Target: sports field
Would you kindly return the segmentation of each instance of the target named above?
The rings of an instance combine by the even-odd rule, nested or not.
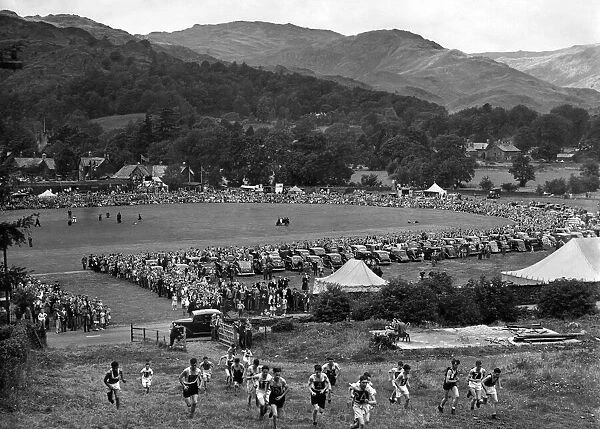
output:
[[[23,266],[37,273],[54,273],[81,269],[80,260],[83,255],[116,252],[126,253],[186,249],[191,247],[222,246],[228,245],[247,246],[264,243],[277,243],[309,240],[326,237],[378,235],[403,231],[444,230],[452,228],[481,229],[511,223],[505,219],[453,212],[422,209],[405,209],[364,206],[269,204],[194,204],[154,205],[72,209],[72,214],[77,217],[77,223],[69,226],[67,222],[67,209],[40,210],[41,228],[32,228],[33,247],[16,247],[9,250],[9,265]],[[1,213],[4,219],[14,219],[34,212],[28,210]],[[275,227],[276,218],[288,216],[291,221],[290,227]],[[117,211],[122,214],[122,224],[116,221]],[[108,211],[111,218],[105,218]],[[102,213],[102,221],[97,219]],[[143,218],[138,222],[138,214]]]

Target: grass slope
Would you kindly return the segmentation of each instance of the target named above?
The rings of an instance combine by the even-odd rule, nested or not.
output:
[[[599,423],[600,404],[598,388],[600,384],[600,366],[597,346],[590,341],[576,347],[544,346],[517,349],[487,348],[374,353],[367,346],[368,329],[374,324],[368,322],[349,326],[345,324],[301,326],[291,333],[270,334],[266,340],[257,338],[256,353],[264,364],[283,366],[283,375],[292,388],[286,402],[284,419],[280,423],[283,428],[311,427],[311,414],[306,383],[314,363],[322,363],[328,354],[334,355],[343,369],[332,403],[320,421],[320,427],[347,428],[352,420],[351,411],[347,406],[344,386],[354,381],[365,371],[371,372],[378,402],[372,413],[372,428],[416,427],[420,428],[448,427],[477,428],[488,426],[498,428],[597,428]],[[1,417],[0,428],[191,428],[201,424],[209,429],[269,428],[268,419],[260,423],[256,408],[246,411],[245,395],[235,396],[224,387],[224,377],[220,371],[215,371],[209,395],[201,395],[200,405],[194,420],[188,420],[177,377],[191,356],[207,354],[215,362],[221,352],[209,343],[203,343],[187,354],[136,344],[126,346],[77,348],[63,353],[51,350],[34,353],[35,370],[30,373],[26,391],[16,393],[4,403],[3,411],[12,410]],[[499,391],[499,422],[489,420],[490,409],[484,406],[477,413],[479,419],[474,419],[466,401],[466,374],[476,359],[481,359],[488,370],[499,365],[503,370],[503,389]],[[461,398],[457,415],[439,414],[435,408],[443,393],[440,386],[444,371],[452,355],[461,358]],[[391,389],[387,380],[387,371],[400,357],[412,366],[412,408],[407,411],[386,401]],[[102,377],[114,358],[122,363],[128,383],[124,385],[121,410],[117,411],[106,400]],[[151,393],[145,397],[136,377],[148,357],[152,360],[155,376]],[[586,327],[598,330],[599,318],[588,318]]]

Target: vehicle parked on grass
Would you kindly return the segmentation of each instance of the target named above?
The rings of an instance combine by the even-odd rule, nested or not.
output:
[[[310,264],[310,267],[313,268],[313,263],[315,263],[316,262],[318,270],[323,268],[324,266],[323,261],[319,256],[313,255],[309,255],[307,260],[306,263]]]
[[[197,310],[192,310],[191,317],[179,319],[172,322],[174,327],[184,327],[187,338],[202,336],[207,336],[211,334],[211,328],[210,323],[213,315],[218,315],[222,317],[221,311],[214,309],[201,309]]]
[[[389,265],[391,264],[390,253],[386,251],[382,250],[375,250],[371,252],[372,259],[373,258],[378,264],[379,265]]]
[[[371,257],[371,253],[368,251],[367,247],[363,245],[354,244],[350,246],[354,255],[354,258],[363,260],[367,259]]]
[[[284,259],[284,265],[285,263],[286,270],[293,271],[301,271],[303,270],[304,262],[303,258],[299,255],[292,255]]]
[[[338,253],[328,253],[323,256],[323,262],[324,266],[331,268],[337,269],[341,267],[343,265],[342,256]]]
[[[444,258],[451,259],[458,258],[458,252],[455,246],[447,244],[442,247],[442,251],[441,251]]]
[[[398,247],[394,247],[389,250],[391,260],[397,262],[411,262],[411,260],[407,253],[406,249]]]
[[[294,254],[298,255],[302,257],[303,261],[306,261],[308,257],[309,255],[310,257],[310,253],[308,249],[298,248],[294,250]]]
[[[522,239],[510,239],[509,242],[510,246],[513,251],[522,252],[528,251],[527,250],[524,240]]]
[[[253,260],[251,259],[249,260],[237,260],[234,264],[237,276],[252,276],[255,274],[253,264]]]
[[[268,255],[268,259],[271,263],[273,267],[273,271],[284,271],[285,269],[285,264],[281,257],[280,257],[278,253],[271,253]]]
[[[321,247],[312,247],[308,249],[310,254],[313,255],[320,256],[318,257],[323,257],[326,253],[325,249]]]

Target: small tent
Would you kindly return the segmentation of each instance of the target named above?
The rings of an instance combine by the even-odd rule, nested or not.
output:
[[[296,186],[294,186],[288,189],[288,193],[298,194],[302,194],[305,192],[302,189]]]
[[[537,284],[548,283],[560,279],[580,280],[586,282],[600,282],[600,238],[574,238],[567,242],[565,245],[542,260],[528,267],[514,271],[506,271],[502,272],[502,280],[506,281],[510,281],[517,284]]]
[[[441,197],[446,195],[447,191],[442,188],[434,182],[432,186],[429,188],[423,191],[426,196],[436,196]]]
[[[329,276],[322,278],[315,278],[312,294],[318,294],[326,290],[328,285],[338,285],[346,292],[378,292],[383,285],[387,284],[387,281],[378,276],[361,260],[353,259],[349,259],[346,263],[335,272]]]
[[[57,195],[53,193],[52,192],[50,189],[48,189],[42,193],[37,196],[40,198],[55,198]]]

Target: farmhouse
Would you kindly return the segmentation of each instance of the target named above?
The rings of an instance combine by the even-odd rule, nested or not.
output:
[[[486,159],[486,150],[490,142],[475,142],[467,140],[465,147],[466,155],[476,159]]]
[[[485,150],[485,159],[488,161],[497,161],[499,162],[510,161],[519,154],[522,152],[517,148],[510,142],[505,142],[497,141],[489,144]]]
[[[78,180],[90,180],[109,177],[115,173],[115,169],[112,165],[107,157],[96,157],[89,156],[85,157],[81,157],[78,166]]]
[[[56,176],[56,170],[54,158],[47,158],[45,153],[40,157],[15,157],[13,161],[13,165],[23,177],[33,178],[36,177],[40,177],[44,179],[54,179]]]

